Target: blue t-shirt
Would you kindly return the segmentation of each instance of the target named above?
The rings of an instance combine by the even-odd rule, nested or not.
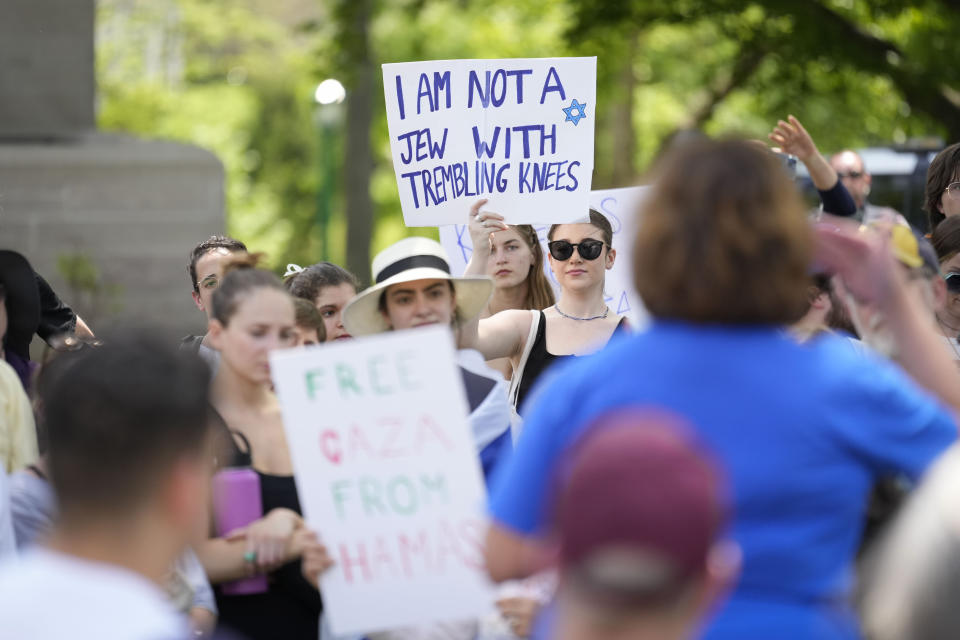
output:
[[[828,335],[802,346],[776,328],[703,327],[676,322],[656,322],[646,331],[619,341],[593,357],[563,364],[549,379],[529,411],[515,454],[495,480],[491,499],[494,519],[511,529],[531,536],[548,528],[554,465],[594,418],[609,409],[631,405],[661,407],[687,418],[730,475],[735,514],[731,535],[742,547],[744,562],[740,581],[728,604],[711,623],[706,638],[857,638],[857,625],[846,603],[852,563],[859,540],[869,491],[876,477],[899,471],[916,478],[956,438],[957,429],[949,412],[891,364],[850,349],[846,339]]]

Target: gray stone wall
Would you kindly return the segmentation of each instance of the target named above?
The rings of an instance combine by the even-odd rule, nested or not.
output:
[[[101,134],[87,134],[70,142],[46,143],[0,144],[0,247],[21,251],[65,299],[98,331],[119,325],[147,324],[160,327],[173,337],[203,330],[204,318],[189,299],[190,283],[186,268],[188,252],[198,241],[224,230],[224,177],[221,162],[211,153],[189,145]],[[58,263],[79,255],[81,264],[92,265],[98,277],[99,294],[87,287],[71,288]]]
[[[1,0],[0,5],[0,138],[45,138],[66,136],[94,129],[94,0]]]
[[[0,247],[21,251],[54,287],[61,297],[78,311],[97,333],[119,325],[148,325],[159,327],[172,337],[205,330],[205,316],[194,307],[190,297],[191,285],[186,269],[188,253],[197,242],[224,229],[224,173],[220,161],[209,152],[189,145],[96,133],[94,111],[94,0],[0,0]]]

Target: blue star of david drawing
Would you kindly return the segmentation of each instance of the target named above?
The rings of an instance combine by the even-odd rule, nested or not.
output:
[[[577,99],[573,99],[570,106],[562,109],[562,110],[566,115],[565,123],[567,121],[573,122],[575,126],[578,124],[579,120],[586,117],[585,110],[587,104],[581,104]]]

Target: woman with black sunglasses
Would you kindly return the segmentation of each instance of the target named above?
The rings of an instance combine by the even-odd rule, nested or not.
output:
[[[534,382],[547,367],[557,359],[589,354],[602,348],[616,332],[627,329],[627,319],[613,312],[604,301],[605,272],[613,267],[617,252],[612,246],[612,226],[602,214],[590,209],[590,223],[552,225],[548,233],[549,264],[561,291],[556,303],[543,310],[506,310],[478,322],[475,346],[487,360],[507,357],[513,367],[510,396],[515,407],[520,408]],[[489,250],[491,235],[509,229],[501,215],[480,209],[486,201],[480,201],[471,208],[469,226],[474,250],[464,275],[483,275],[486,262],[485,246]],[[465,341],[472,341],[475,324],[464,328]]]

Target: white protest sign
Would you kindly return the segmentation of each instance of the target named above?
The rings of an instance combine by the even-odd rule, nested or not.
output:
[[[476,618],[493,607],[493,591],[482,570],[482,543],[486,526],[485,509],[486,499],[481,470],[467,421],[468,408],[448,327],[428,327],[325,345],[321,348],[279,351],[270,354],[273,377],[281,406],[300,499],[307,525],[319,533],[336,565],[320,577],[325,607],[334,634],[365,633],[439,621]]]
[[[610,222],[614,233],[613,246],[617,252],[616,260],[613,268],[605,273],[605,298],[612,311],[626,315],[635,329],[645,323],[648,316],[642,303],[633,286],[632,263],[633,241],[637,226],[636,214],[638,206],[647,187],[635,187],[593,191],[590,195],[589,206],[604,214]],[[466,223],[440,227],[440,240],[451,261],[451,271],[455,274],[462,274],[472,253],[472,243]],[[556,291],[558,287],[546,257],[548,252],[546,244],[550,224],[534,224],[544,252],[545,273]],[[483,209],[493,211],[497,210],[488,204]],[[464,213],[460,219],[465,221],[468,215]]]
[[[382,65],[390,144],[405,224],[411,227],[453,224],[462,220],[471,203],[479,197],[489,198],[492,206],[511,223],[564,222],[579,219],[587,206],[593,173],[596,78],[596,57],[568,58],[434,61]]]

